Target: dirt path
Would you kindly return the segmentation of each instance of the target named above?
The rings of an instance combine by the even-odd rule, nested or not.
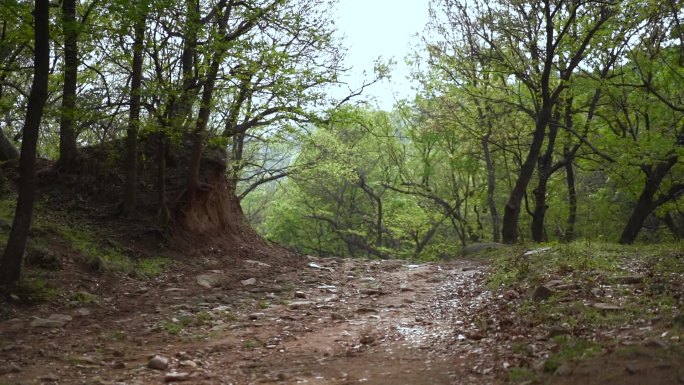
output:
[[[221,261],[209,261],[197,269],[165,276],[154,282],[145,283],[125,278],[104,289],[96,282],[83,282],[64,296],[68,301],[25,311],[19,310],[16,318],[0,323],[0,384],[149,384],[182,381],[198,384],[253,384],[261,383],[294,384],[451,384],[500,383],[495,368],[487,367],[488,355],[477,347],[479,337],[466,333],[475,326],[466,323],[479,300],[488,294],[482,288],[483,266],[470,262],[413,265],[398,261],[367,261],[308,258],[271,267],[268,263],[247,260],[231,271],[218,270]],[[159,369],[149,369],[151,356],[159,355]],[[33,316],[56,321],[37,327]]]

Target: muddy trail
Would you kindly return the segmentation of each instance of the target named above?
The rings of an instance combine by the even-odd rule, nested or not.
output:
[[[216,269],[175,272],[150,283],[126,279],[105,283],[80,284],[68,297],[68,302],[17,312],[16,317],[1,324],[0,384],[148,384],[186,381],[195,384],[250,384],[255,383],[306,384],[401,384],[497,383],[497,371],[483,363],[486,357],[472,346],[478,338],[468,340],[467,320],[485,292],[482,286],[484,265],[474,262],[456,262],[449,264],[411,264],[399,261],[366,261],[307,257],[294,263],[277,266],[254,260],[240,260],[241,266],[228,272]],[[468,355],[477,354],[477,361]]]
[[[136,385],[169,383],[212,384],[489,384],[574,383],[573,368],[562,366],[541,382],[510,380],[511,367],[540,367],[555,345],[545,328],[520,325],[509,306],[521,294],[514,292],[494,293],[485,286],[488,265],[481,261],[460,261],[412,264],[405,261],[378,261],[307,257],[241,259],[216,256],[174,266],[156,279],[142,280],[125,276],[95,277],[84,274],[63,283],[64,293],[48,304],[14,308],[12,318],[0,323],[0,384],[119,384]],[[638,358],[639,368],[622,358],[612,364],[616,370],[605,370],[611,356],[575,369],[582,383],[642,383],[680,383],[679,363],[658,358],[658,352],[642,351]],[[664,368],[667,375],[659,382],[647,382],[653,372]],[[643,341],[644,335],[630,332],[630,338]],[[617,373],[614,380],[594,375]],[[638,368],[626,374],[625,367]]]

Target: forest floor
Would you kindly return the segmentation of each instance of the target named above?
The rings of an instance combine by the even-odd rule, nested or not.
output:
[[[628,306],[650,290],[642,280],[653,275],[636,263],[629,275],[606,275],[615,285],[601,284],[586,288],[586,281],[552,280],[539,286],[492,284],[503,269],[485,258],[423,263],[295,256],[284,251],[264,253],[245,251],[228,255],[219,250],[202,256],[175,258],[152,277],[110,272],[95,274],[79,269],[77,259],[62,258],[60,268],[47,273],[51,287],[48,301],[22,306],[21,293],[1,308],[4,321],[0,322],[0,384],[156,384],[180,382],[195,384],[583,384],[684,384],[684,332],[680,311],[683,280],[658,280],[675,299],[665,316],[659,309],[652,318],[631,311]],[[681,250],[667,257],[682,260]],[[554,250],[541,249],[529,259]],[[545,307],[559,297],[559,307]]]

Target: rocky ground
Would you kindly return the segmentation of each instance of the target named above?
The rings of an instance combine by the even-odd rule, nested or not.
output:
[[[616,346],[633,346],[632,355],[617,354],[618,349],[603,349],[593,359],[564,362],[554,369],[544,368],[547,358],[559,347],[553,336],[573,332],[519,321],[512,310],[519,298],[529,293],[489,291],[485,285],[487,265],[479,260],[413,264],[403,261],[374,261],[333,258],[295,257],[239,259],[216,255],[197,259],[191,264],[179,262],[155,279],[142,280],[120,275],[105,279],[84,275],[72,280],[58,300],[32,307],[11,306],[12,318],[0,323],[0,384],[155,384],[181,382],[196,384],[448,384],[617,383],[669,384],[684,383],[683,356],[666,353],[681,342],[653,327],[627,328],[613,336]],[[534,376],[511,377],[512,368],[527,368]]]

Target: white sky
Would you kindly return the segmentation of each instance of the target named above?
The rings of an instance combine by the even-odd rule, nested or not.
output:
[[[419,40],[415,35],[421,33],[428,19],[428,0],[339,0],[337,8],[338,17],[336,23],[339,33],[345,36],[344,45],[348,48],[347,65],[353,68],[346,80],[351,86],[356,87],[363,83],[363,71],[368,72],[367,79],[372,78],[375,59],[381,57],[386,61],[391,58],[397,62],[391,74],[391,80],[376,84],[367,89],[367,96],[375,97],[380,108],[390,111],[396,99],[413,98],[414,93],[411,89],[412,85],[406,78],[409,74],[409,69],[405,63],[405,58],[411,51],[411,46],[419,46]]]

